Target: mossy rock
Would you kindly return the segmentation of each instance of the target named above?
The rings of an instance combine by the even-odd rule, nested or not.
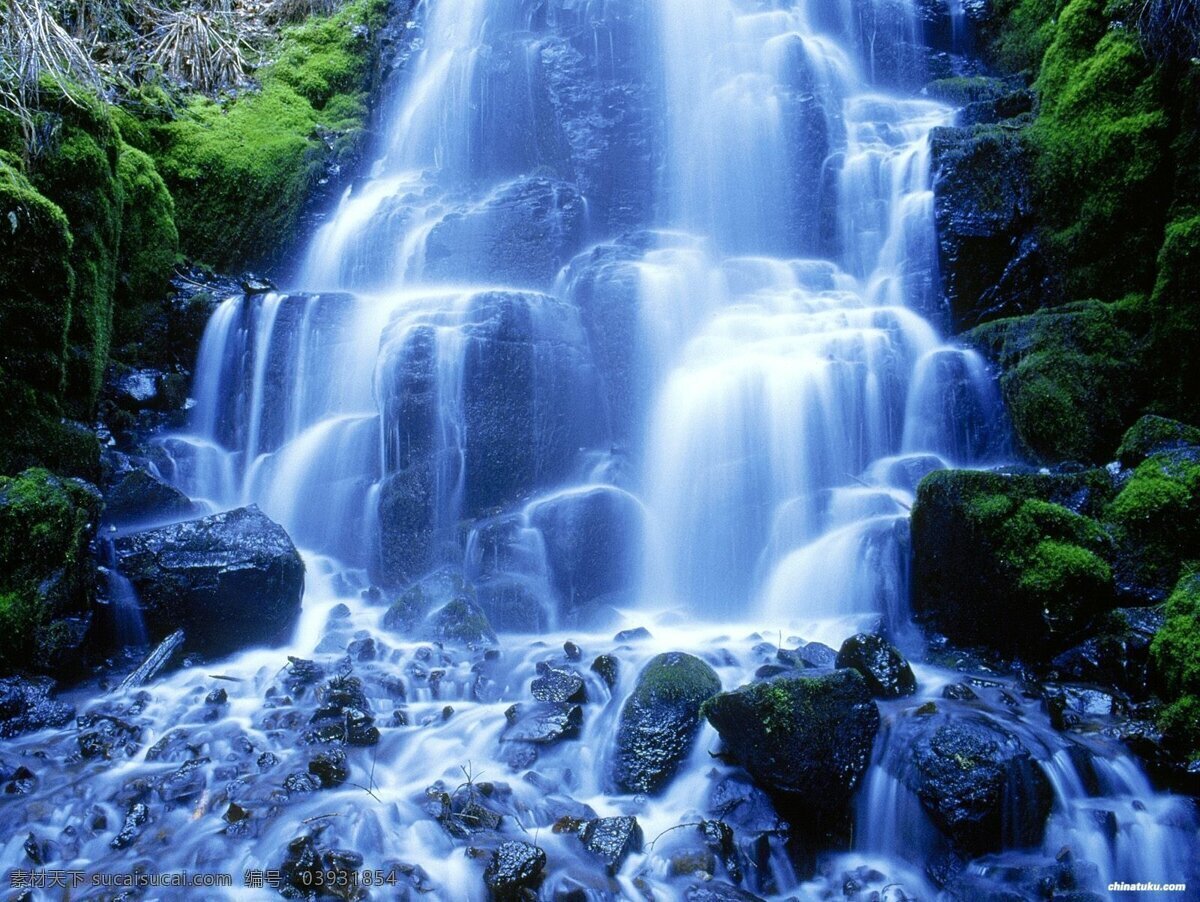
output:
[[[114,346],[119,347],[143,341],[149,320],[165,299],[178,255],[178,235],[174,220],[174,202],[150,155],[123,143],[118,165],[118,171],[122,192],[122,226],[120,252],[118,260],[119,275],[114,318]]]
[[[71,263],[73,240],[66,215],[58,206],[36,190],[19,169],[0,159],[0,298],[0,341],[4,345],[1,365],[8,377],[18,379],[53,396],[60,396],[65,386],[68,330],[71,322],[74,273]]]
[[[177,119],[152,123],[156,160],[176,202],[176,220],[184,253],[219,269],[274,265],[299,236],[303,211],[330,166],[350,164],[362,150],[377,49],[369,34],[381,25],[388,6],[386,0],[355,0],[329,18],[316,17],[283,33],[275,61],[261,71],[261,90],[222,104],[203,98],[194,99]]]
[[[1048,463],[1067,461],[1102,463],[1109,461],[1124,431],[1153,391],[1153,379],[1142,365],[1143,337],[1147,331],[1145,301],[1135,296],[1116,303],[1087,301],[987,323],[966,334],[965,338],[999,367],[1002,392],[1022,447],[1036,461]]]
[[[72,102],[62,98],[48,113],[60,123],[53,143],[37,161],[30,179],[33,185],[64,212],[74,239],[69,258],[75,275],[71,317],[68,336],[67,393],[68,410],[81,419],[90,419],[101,387],[111,341],[114,296],[116,291],[123,202],[118,169],[122,141],[102,101],[81,95]]]
[[[1154,262],[1165,220],[1166,204],[1147,200],[1165,196],[1169,188],[1169,144],[1172,125],[1164,104],[1164,82],[1144,56],[1135,31],[1114,24],[1109,0],[1069,0],[1061,11],[1034,87],[1041,103],[1030,135],[1038,151],[1034,177],[1041,213],[1047,225],[1068,296],[1113,299],[1132,291],[1147,291],[1154,281]]]
[[[857,671],[845,669],[817,677],[780,677],[718,694],[704,703],[701,711],[721,736],[729,758],[746,769],[758,785],[769,792],[788,820],[805,832],[822,833],[838,824],[869,762],[881,718],[864,679]]]
[[[1017,73],[1029,73],[1036,75],[1046,51],[1055,37],[1057,14],[1065,0],[996,0],[993,4],[994,16],[1000,24],[988,50],[991,57],[1002,70]]]
[[[101,502],[98,491],[80,480],[62,479],[43,469],[30,469],[15,477],[0,477],[0,669],[46,671],[61,667],[64,647],[75,641],[79,632],[70,620],[88,614],[94,591],[93,564],[89,549],[100,514]]]
[[[1200,758],[1200,572],[1189,570],[1178,582],[1166,605],[1166,620],[1151,645],[1152,659],[1164,697],[1169,703],[1160,716],[1160,725],[1168,742],[1187,757]]]
[[[1124,467],[1135,467],[1154,453],[1176,451],[1191,447],[1200,449],[1200,429],[1178,421],[1155,415],[1142,416],[1126,433],[1117,451],[1117,458]]]
[[[1140,586],[1148,603],[1160,601],[1176,582],[1182,565],[1188,561],[1200,560],[1200,445],[1153,454],[1141,462],[1104,513],[1118,538],[1121,551],[1121,564],[1125,579]]]
[[[619,792],[655,794],[662,791],[674,777],[692,749],[700,724],[701,705],[721,690],[720,680],[713,668],[695,656],[678,652],[657,655],[643,669],[634,690],[623,706],[618,727],[613,763],[613,780]]]
[[[1195,352],[1200,343],[1200,214],[1175,220],[1166,228],[1165,239],[1158,255],[1158,273],[1151,301],[1156,368],[1159,378],[1156,395],[1161,407],[1187,419],[1200,423],[1200,369]]]
[[[1114,607],[1116,598],[1110,561],[1116,554],[1111,538],[1092,514],[1097,514],[1112,495],[1110,478],[1102,469],[1070,475],[1008,474],[967,471],[941,471],[928,475],[919,486],[912,517],[913,567],[913,607],[919,619],[959,643],[985,645],[1012,653],[1041,657],[1065,646],[1092,617]]]

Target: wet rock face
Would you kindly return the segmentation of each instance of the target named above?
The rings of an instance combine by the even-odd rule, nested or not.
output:
[[[975,855],[1009,846],[1027,846],[1039,843],[1053,798],[1049,781],[1019,738],[993,723],[961,716],[951,719],[940,717],[913,719],[923,721],[912,738],[909,781],[931,819],[959,847]]]
[[[780,677],[719,694],[705,704],[703,713],[721,736],[730,759],[744,767],[757,783],[777,799],[808,814],[815,822],[839,816],[867,768],[881,719],[865,680],[856,670],[839,670],[821,677]]]
[[[1046,263],[1032,226],[1031,166],[1029,150],[1020,131],[977,126],[964,128],[937,128],[931,135],[932,166],[935,173],[934,204],[938,238],[939,270],[953,328],[957,331],[1000,316],[1031,311],[1041,305],[1047,273]]]
[[[188,649],[208,654],[224,654],[253,645],[274,643],[285,637],[299,614],[304,581],[304,566],[293,543],[283,529],[254,506],[123,536],[114,542],[120,571],[133,582],[149,635],[158,639],[180,628],[185,630]]]
[[[609,875],[615,875],[629,855],[642,850],[644,839],[642,830],[635,817],[608,817],[591,820],[585,823],[579,833],[579,839],[586,850],[602,862]]]
[[[895,647],[878,635],[862,633],[851,637],[844,642],[836,658],[836,667],[854,669],[864,677],[870,690],[875,697],[889,699],[909,695],[915,692],[917,686],[915,677],[909,664]]]
[[[53,699],[53,682],[47,678],[29,679],[14,676],[0,679],[0,739],[7,739],[26,733],[50,727],[58,727],[69,723],[75,712],[72,706]]]
[[[529,843],[517,841],[509,841],[501,844],[493,854],[484,875],[484,882],[492,899],[501,902],[525,898],[527,893],[535,891],[540,881],[547,862],[547,856],[542,849]]]
[[[692,655],[674,652],[660,655],[650,661],[640,674],[637,685],[623,707],[617,733],[612,775],[615,786],[621,792],[658,793],[670,782],[690,752],[700,727],[700,710],[703,703],[718,693],[721,687],[719,677],[709,665]]]
[[[106,493],[104,516],[105,521],[116,525],[143,524],[151,522],[165,522],[193,517],[201,512],[200,507],[180,491],[144,469],[136,468],[125,475]]]

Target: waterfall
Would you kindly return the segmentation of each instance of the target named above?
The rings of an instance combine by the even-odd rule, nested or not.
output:
[[[671,844],[741,790],[753,824],[737,823],[745,889],[769,898],[849,896],[850,878],[887,899],[892,881],[930,898],[932,860],[947,844],[914,787],[912,738],[954,713],[1022,743],[1021,775],[1042,774],[1050,787],[1044,836],[1013,835],[969,864],[968,876],[1050,862],[1065,844],[1104,880],[1184,879],[1195,848],[1195,822],[1175,799],[1155,792],[1114,739],[1062,735],[1016,682],[987,681],[971,704],[940,692],[963,675],[918,660],[919,695],[878,704],[885,724],[860,791],[855,840],[815,865],[796,856],[768,798],[712,752],[718,735],[705,723],[676,777],[659,796],[613,794],[608,765],[622,704],[656,653],[681,650],[705,658],[728,690],[774,674],[805,645],[826,664],[849,633],[880,629],[902,644],[912,630],[908,610],[908,517],[920,478],[937,468],[986,466],[1009,455],[1001,399],[981,357],[941,336],[929,134],[955,120],[955,109],[924,98],[923,16],[945,9],[955,47],[967,44],[962,0],[421,0],[414,9],[413,54],[388,93],[373,165],[344,194],[298,258],[287,290],[228,299],[212,314],[199,351],[188,427],[161,438],[160,473],[213,510],[254,503],[286,528],[306,557],[302,619],[286,649],[255,649],[168,676],[121,714],[145,726],[146,751],[110,770],[79,760],[74,733],[45,734],[17,750],[72,763],[39,770],[37,792],[17,808],[0,864],[16,867],[50,800],[66,857],[91,874],[131,869],[106,826],[119,829],[138,794],[196,788],[183,804],[154,804],[155,867],[196,872],[279,867],[302,832],[405,876],[396,893],[483,900],[480,853],[502,838],[536,841],[551,861],[541,898],[685,898]],[[347,782],[313,788],[303,734],[333,675],[353,671],[379,735],[373,749],[346,748]],[[465,585],[502,637],[486,652],[422,641],[391,623],[387,602],[445,597]],[[578,672],[587,699],[575,742],[513,741],[532,708],[529,686],[549,662]],[[605,874],[568,826],[591,817],[636,814],[647,841],[616,874]],[[430,806],[465,787],[504,813],[495,831],[465,841],[442,828]],[[620,659],[616,674],[586,664],[598,654]]]

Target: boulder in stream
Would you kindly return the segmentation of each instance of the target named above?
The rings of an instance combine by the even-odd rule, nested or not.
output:
[[[503,842],[494,852],[484,874],[484,880],[491,898],[497,902],[506,902],[525,898],[536,889],[541,880],[547,861],[546,853],[540,848],[530,843],[518,841]]]
[[[689,654],[672,652],[658,655],[648,663],[639,676],[637,684],[622,709],[617,733],[612,775],[618,791],[636,793],[658,793],[670,782],[691,750],[700,726],[701,705],[721,690],[720,678],[708,664]]]
[[[744,767],[761,787],[767,790],[776,800],[805,813],[809,819],[824,821],[841,814],[866,770],[881,719],[865,680],[857,671],[844,669],[816,677],[780,677],[719,694],[705,702],[702,712],[722,738],[729,758]]]
[[[190,650],[209,654],[224,654],[255,645],[276,643],[285,637],[299,615],[304,582],[304,565],[288,534],[254,505],[195,520],[124,535],[114,542],[120,571],[132,582],[149,634],[157,640],[182,627]]]
[[[849,638],[843,643],[836,659],[836,666],[840,668],[851,668],[859,672],[866,680],[872,694],[878,698],[889,699],[914,694],[917,684],[911,667],[897,649],[880,636],[861,632]]]

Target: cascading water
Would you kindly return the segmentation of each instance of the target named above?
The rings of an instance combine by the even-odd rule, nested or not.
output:
[[[294,279],[303,292],[229,299],[213,315],[199,354],[190,429],[164,439],[164,476],[217,510],[256,502],[308,552],[304,616],[289,650],[362,677],[382,736],[373,750],[350,750],[348,783],[316,792],[297,789],[296,710],[312,691],[268,649],[174,675],[136,705],[148,752],[78,783],[69,769],[47,774],[38,792],[57,804],[48,820],[28,805],[0,860],[18,862],[26,829],[61,833],[62,858],[94,873],[126,869],[96,818],[120,825],[136,779],[169,776],[187,759],[202,760],[197,791],[169,798],[154,827],[174,839],[154,852],[157,868],[194,871],[278,867],[295,835],[319,828],[325,844],[360,850],[370,867],[400,867],[410,885],[448,899],[483,898],[479,864],[431,813],[430,785],[470,792],[484,778],[512,836],[534,837],[551,858],[544,897],[681,896],[670,830],[706,817],[741,777],[708,755],[716,736],[706,725],[680,775],[656,798],[612,793],[607,761],[620,707],[644,664],[658,651],[687,650],[710,660],[727,690],[751,681],[785,640],[836,643],[865,625],[907,632],[907,514],[921,476],[938,467],[983,465],[1006,454],[1003,410],[980,358],[939,338],[928,135],[954,119],[952,108],[914,96],[922,80],[918,10],[907,0],[758,2],[429,0],[416,10],[420,47],[394,93],[378,161],[313,239]],[[1177,803],[1153,793],[1130,761],[1096,739],[1088,781],[1035,704],[1023,704],[1020,730],[1052,785],[1053,807],[1043,852],[1070,845],[1107,879],[1176,879],[1195,830]],[[748,826],[746,887],[766,896],[841,892],[840,870],[867,862],[926,896],[925,857],[939,853],[937,832],[917,801],[902,756],[908,723],[951,677],[921,666],[921,696],[882,705],[887,724],[860,798],[856,849],[816,876],[795,870],[773,821]],[[500,654],[481,658],[398,637],[367,587],[382,584],[390,597],[435,570],[422,591],[465,577],[502,637]],[[613,686],[588,673],[580,741],[530,750],[506,715],[545,661],[578,658],[552,649],[568,638],[590,654],[616,651],[621,669]],[[558,820],[636,813],[648,842],[609,883]],[[221,717],[203,700],[218,666],[230,701]],[[985,697],[971,716],[1019,718]],[[630,644],[612,631],[644,624],[654,638]],[[949,2],[953,28],[962,29],[961,5]]]

